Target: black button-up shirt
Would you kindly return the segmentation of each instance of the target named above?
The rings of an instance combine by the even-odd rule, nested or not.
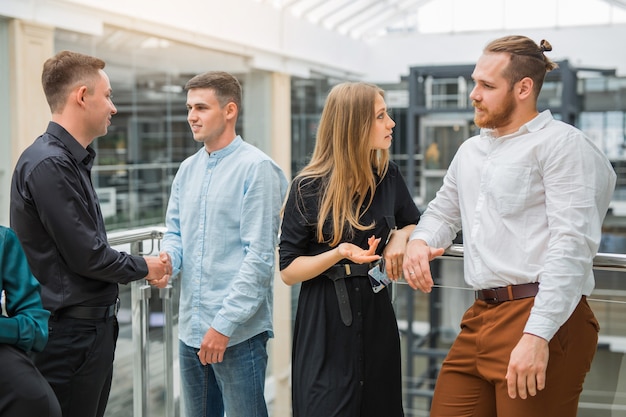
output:
[[[85,149],[59,124],[50,122],[45,133],[23,152],[17,163],[12,179],[10,212],[11,226],[16,232],[26,253],[32,272],[42,285],[42,299],[44,307],[53,313],[65,307],[77,305],[104,306],[113,304],[118,296],[118,283],[125,283],[145,277],[149,272],[144,258],[113,250],[108,243],[104,222],[95,190],[91,181],[91,170],[96,152],[89,146]]]

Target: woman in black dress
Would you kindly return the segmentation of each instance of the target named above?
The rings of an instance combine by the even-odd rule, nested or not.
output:
[[[293,341],[292,376],[293,417],[403,417],[399,334],[395,316],[387,289],[374,293],[367,273],[373,262],[383,258],[385,271],[391,279],[398,279],[402,271],[402,260],[409,235],[420,216],[396,164],[389,161],[389,149],[395,124],[388,114],[382,89],[368,83],[344,83],[334,87],[329,94],[320,120],[315,149],[310,162],[293,181],[284,210],[279,249],[281,277],[288,285],[302,283],[299,299]]]

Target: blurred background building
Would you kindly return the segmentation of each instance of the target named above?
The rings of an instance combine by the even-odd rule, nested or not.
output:
[[[9,185],[13,167],[21,151],[44,131],[50,117],[40,83],[42,62],[60,50],[69,49],[104,58],[118,112],[113,118],[109,133],[93,142],[98,155],[93,174],[109,233],[116,234],[139,228],[162,227],[171,182],[181,161],[197,149],[186,120],[184,83],[194,75],[211,69],[233,72],[243,84],[244,102],[237,132],[274,158],[288,175],[293,175],[305,164],[313,148],[317,124],[327,92],[336,83],[347,80],[374,81],[386,90],[386,99],[396,123],[391,157],[401,166],[417,204],[423,208],[434,195],[459,144],[476,132],[469,95],[473,65],[487,41],[511,33],[549,40],[555,49],[549,55],[561,68],[549,74],[540,97],[540,108],[552,110],[556,117],[579,127],[609,156],[618,175],[618,183],[605,228],[602,252],[625,253],[626,199],[626,0],[142,0],[0,0],[0,224],[8,225]],[[417,375],[424,370],[433,377],[432,368],[459,320],[459,300],[467,302],[465,294],[441,295],[445,309],[433,312],[431,300],[398,287],[396,305],[406,333],[407,415],[427,415],[429,388],[422,390]],[[597,358],[599,376],[591,373],[580,413],[592,416],[626,416],[621,364],[626,337],[619,298],[597,303],[606,342]],[[296,293],[276,281],[276,337],[272,342],[271,399],[274,416],[289,416],[289,371],[291,314]],[[621,272],[598,272],[599,299],[626,295],[626,282]],[[131,393],[120,389],[113,394],[109,416],[139,416],[121,405]],[[458,262],[453,260],[442,264],[442,273],[463,284]],[[121,362],[126,356],[124,337],[130,338],[130,332],[122,333],[118,355]],[[415,348],[427,339],[431,349]],[[433,325],[439,329],[433,342]]]

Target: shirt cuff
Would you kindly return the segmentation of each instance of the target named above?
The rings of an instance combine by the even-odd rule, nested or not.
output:
[[[536,336],[541,337],[549,342],[556,333],[560,327],[553,321],[544,317],[539,316],[531,314],[528,320],[524,329],[524,333],[532,334]]]
[[[414,229],[410,235],[409,237],[409,241],[416,240],[422,240],[426,242],[429,246],[431,246],[429,242],[430,234],[424,232],[419,230]]]
[[[18,341],[19,333],[18,320],[14,317],[0,317],[0,321],[2,322],[0,326],[0,344],[6,344],[16,346]]]
[[[214,319],[211,325],[211,327],[220,333],[230,338],[234,332],[237,326],[237,323],[233,323],[222,316],[222,315],[218,314]]]

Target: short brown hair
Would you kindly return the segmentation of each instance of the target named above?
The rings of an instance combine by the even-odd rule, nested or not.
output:
[[[184,87],[186,91],[196,88],[204,88],[213,90],[216,97],[221,107],[223,107],[230,102],[235,103],[239,111],[241,110],[242,92],[242,88],[240,83],[232,74],[222,71],[211,71],[197,75],[188,81]]]
[[[508,53],[511,58],[509,65],[503,71],[503,76],[509,80],[511,87],[517,82],[526,77],[530,77],[533,81],[535,97],[539,95],[546,73],[558,67],[558,65],[545,56],[544,52],[552,50],[552,47],[548,41],[544,40],[538,46],[533,40],[524,36],[514,35],[500,38],[489,43],[484,50],[485,53]]]
[[[99,71],[105,67],[105,62],[98,58],[76,52],[64,50],[58,53],[44,62],[42,74],[42,84],[45,95],[50,108],[53,113],[62,111],[68,95],[72,88],[80,84],[85,85],[90,89],[94,87],[93,83]]]

